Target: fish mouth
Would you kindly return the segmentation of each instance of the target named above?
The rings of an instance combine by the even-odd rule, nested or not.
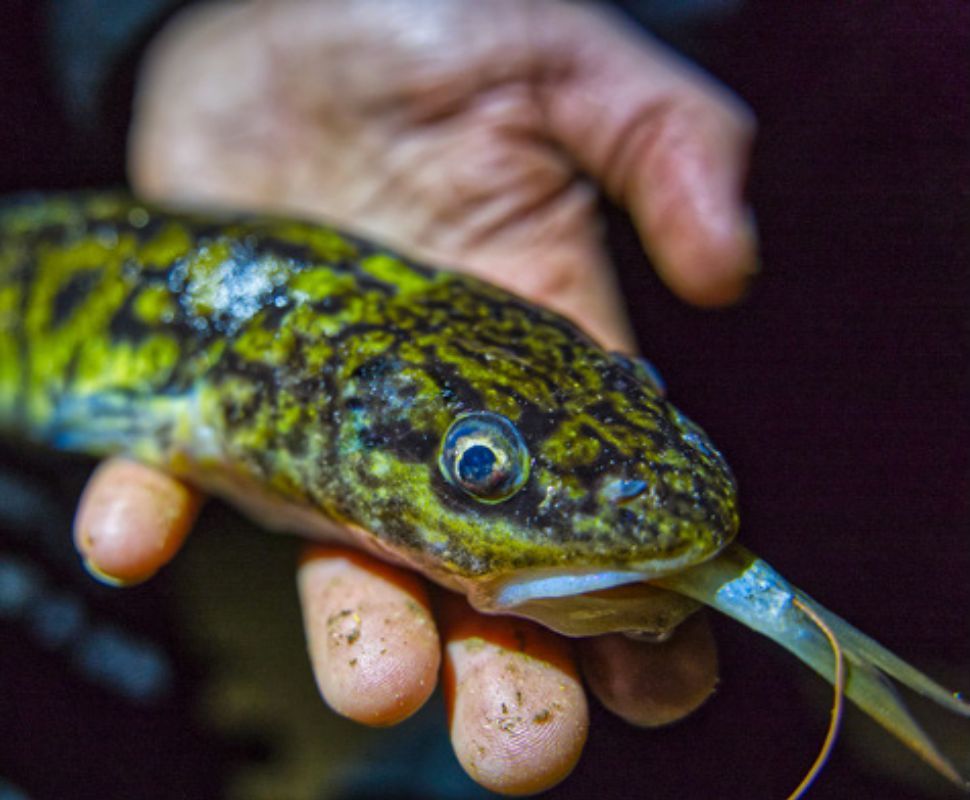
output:
[[[645,576],[640,572],[626,569],[607,570],[587,569],[562,571],[554,570],[538,570],[515,574],[504,579],[494,579],[489,605],[497,612],[509,610],[533,600],[568,597],[579,595],[623,585],[643,581]]]
[[[534,601],[574,597],[634,583],[645,583],[684,569],[697,563],[697,553],[687,552],[668,559],[653,558],[646,562],[609,566],[600,566],[526,569],[476,582],[469,595],[478,609],[493,613],[507,613]]]
[[[684,557],[663,563],[653,562],[642,568],[587,568],[530,570],[484,581],[480,579],[463,587],[472,605],[482,613],[510,615],[529,619],[566,636],[583,637],[618,632],[642,634],[655,641],[663,641],[688,616],[700,607],[699,603],[687,597],[650,584],[649,579],[681,570],[692,562]]]

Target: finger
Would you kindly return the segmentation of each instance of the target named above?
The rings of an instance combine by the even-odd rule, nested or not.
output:
[[[742,181],[746,171],[749,135],[740,120],[727,109],[708,104],[708,98],[701,98],[696,105],[685,104],[660,114],[657,119],[641,122],[643,133],[628,140],[630,171],[621,191],[624,203],[630,208],[646,248],[665,283],[682,298],[699,305],[719,305],[737,301],[757,267],[757,238],[752,214],[742,201]]]
[[[737,299],[757,265],[757,238],[751,213],[744,203],[743,187],[754,126],[751,113],[737,97],[659,43],[630,29],[600,11],[573,5],[545,39],[544,47],[561,65],[559,78],[550,81],[544,96],[549,109],[549,130],[614,197],[629,208],[647,249],[665,282],[681,297],[697,304],[721,304]]]
[[[581,665],[589,687],[609,710],[632,724],[647,727],[657,727],[680,719],[697,709],[714,692],[718,678],[716,646],[705,614],[696,613],[680,624],[669,640],[659,643],[639,642],[618,634],[580,640]]]
[[[99,580],[114,585],[131,585],[148,579],[173,558],[180,548],[193,524],[201,504],[201,494],[177,479],[149,467],[121,458],[112,458],[100,464],[89,480],[80,500],[74,523],[74,541],[88,571]]]
[[[338,713],[362,723],[378,726],[397,724],[420,708],[435,688],[440,660],[440,645],[423,583],[415,576],[353,551],[337,548],[314,546],[307,550],[298,572],[298,583],[311,662],[320,692],[329,706]]]
[[[480,616],[456,595],[442,593],[439,618],[446,644],[444,678],[453,747],[462,766],[474,780],[492,791],[515,795],[539,792],[564,779],[576,764],[587,736],[588,709],[567,641],[531,623],[513,618]]]

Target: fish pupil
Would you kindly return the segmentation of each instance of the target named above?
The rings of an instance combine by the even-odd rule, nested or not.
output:
[[[464,451],[459,461],[457,469],[458,475],[461,481],[468,484],[477,485],[488,482],[492,476],[496,460],[495,455],[489,447],[482,445],[473,445]]]

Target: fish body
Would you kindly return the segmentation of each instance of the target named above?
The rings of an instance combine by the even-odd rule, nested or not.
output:
[[[287,220],[226,215],[169,214],[119,195],[94,194],[13,202],[0,216],[0,421],[40,442],[95,454],[124,453],[180,475],[210,490],[241,500],[266,523],[305,530],[308,517],[336,521],[366,532],[365,543],[421,569],[437,581],[483,591],[503,577],[574,568],[578,575],[628,571],[631,580],[672,571],[711,556],[735,535],[738,523],[734,479],[708,438],[639,377],[630,360],[606,354],[569,322],[471,277],[425,267],[332,228]],[[517,490],[498,502],[463,489],[438,458],[448,428],[465,414],[468,441],[489,437],[496,419],[507,419],[522,445]]]
[[[334,228],[279,218],[160,210],[116,193],[17,199],[0,210],[0,427],[54,447],[138,458],[230,499],[270,526],[349,540],[466,594],[481,610],[521,614],[572,635],[631,629],[663,636],[702,602],[715,606],[778,641],[831,680],[834,667],[811,620],[800,609],[813,602],[733,541],[738,529],[736,485],[728,465],[706,435],[668,402],[653,375],[629,359],[604,352],[568,320],[474,278],[425,266]],[[831,614],[824,619],[846,643],[847,660],[856,665],[846,693],[939,769],[957,781],[958,775],[881,684],[886,673],[960,714],[966,705]],[[596,590],[636,582],[640,591],[605,595]]]

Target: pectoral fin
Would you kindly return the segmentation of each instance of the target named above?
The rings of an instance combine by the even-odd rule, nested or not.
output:
[[[60,398],[54,411],[39,435],[58,449],[97,455],[126,454],[151,463],[164,463],[165,457],[177,440],[185,438],[183,429],[186,424],[190,401],[188,396],[142,395],[118,391],[66,396]]]

